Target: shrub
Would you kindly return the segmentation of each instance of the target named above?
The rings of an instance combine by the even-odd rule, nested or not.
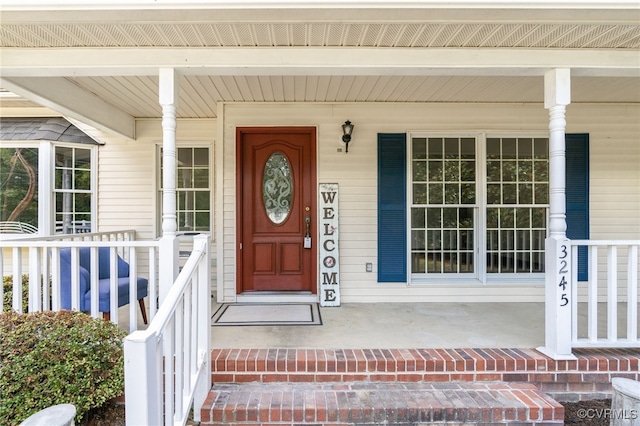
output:
[[[13,276],[3,276],[3,311],[8,312],[12,311],[13,295]],[[26,275],[22,275],[22,290],[23,312],[25,312],[28,308],[29,288],[28,275],[24,274]]]
[[[62,311],[22,314],[9,312],[0,314],[0,424],[17,424],[36,412],[53,405],[65,403],[73,404],[77,410],[77,422],[81,423],[90,409],[101,406],[106,402],[124,393],[124,372],[123,339],[127,334],[114,324],[79,312]]]

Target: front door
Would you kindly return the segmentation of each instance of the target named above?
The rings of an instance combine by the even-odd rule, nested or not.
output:
[[[261,291],[298,291],[316,293],[316,192],[316,167],[315,163],[316,129],[309,127],[276,127],[272,128],[238,128],[236,134],[238,153],[237,175],[238,189],[237,197],[238,203],[238,293]]]

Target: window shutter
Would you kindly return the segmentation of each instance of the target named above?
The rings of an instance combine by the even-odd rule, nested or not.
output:
[[[407,282],[406,210],[407,206],[406,199],[406,134],[386,134],[380,133],[378,137],[378,282]]]
[[[567,134],[565,138],[566,148],[566,197],[567,237],[571,239],[589,239],[589,139],[588,134]],[[579,247],[578,252],[579,265],[578,272],[578,280],[583,281],[588,280],[588,252],[587,247]]]

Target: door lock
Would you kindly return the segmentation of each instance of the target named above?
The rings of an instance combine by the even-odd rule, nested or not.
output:
[[[306,229],[303,246],[306,249],[310,249],[312,244],[310,232],[310,224],[311,220],[309,216],[306,216],[305,221]]]

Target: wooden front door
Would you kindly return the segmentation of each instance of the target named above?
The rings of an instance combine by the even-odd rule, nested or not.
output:
[[[238,215],[238,293],[260,291],[299,291],[316,293],[316,166],[315,162],[316,130],[310,127],[272,128],[238,128],[236,132],[237,149]]]

